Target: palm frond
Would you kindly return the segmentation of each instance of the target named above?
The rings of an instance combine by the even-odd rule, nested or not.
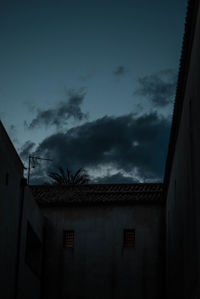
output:
[[[65,172],[62,167],[58,167],[58,172],[51,172],[47,175],[54,181],[50,184],[64,185],[75,184],[86,184],[90,181],[89,178],[89,177],[85,169],[81,168],[76,171],[75,174],[72,174],[70,170],[67,167]]]

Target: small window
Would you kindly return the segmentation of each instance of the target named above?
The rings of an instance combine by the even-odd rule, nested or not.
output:
[[[42,246],[41,242],[29,223],[28,222],[27,229],[26,244],[26,248],[25,261],[26,263],[32,271],[35,274],[40,277],[41,272],[42,254]]]
[[[63,241],[64,248],[74,248],[74,231],[64,231],[64,243]]]
[[[129,230],[124,230],[124,247],[129,247],[127,248],[135,247],[135,230],[133,229],[127,229]]]

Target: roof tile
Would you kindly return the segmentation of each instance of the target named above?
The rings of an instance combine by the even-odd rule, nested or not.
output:
[[[132,203],[143,202],[147,203],[158,202],[163,202],[162,189],[163,191],[163,183],[139,183],[137,184],[97,184],[75,185],[48,185],[30,186],[33,195],[38,204],[44,206],[68,205],[71,204],[88,204],[111,203]]]

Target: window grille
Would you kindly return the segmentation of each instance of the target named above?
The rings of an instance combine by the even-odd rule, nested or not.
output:
[[[135,231],[134,229],[130,230],[130,229],[128,230],[124,230],[124,247],[135,247]]]
[[[63,241],[64,248],[74,248],[74,231],[64,231],[64,243]]]

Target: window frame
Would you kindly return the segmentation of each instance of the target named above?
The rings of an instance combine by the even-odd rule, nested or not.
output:
[[[74,230],[70,229],[72,230],[64,230],[63,233],[63,248],[66,249],[74,249],[75,234]]]
[[[123,234],[123,248],[135,248],[135,229],[131,228],[133,229],[124,229]],[[133,237],[130,238],[130,233],[133,234]],[[129,233],[129,237],[128,235]]]

